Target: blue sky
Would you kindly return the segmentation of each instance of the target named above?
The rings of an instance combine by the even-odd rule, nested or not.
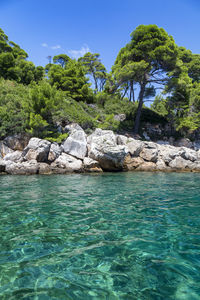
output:
[[[119,51],[126,43],[130,41],[130,34],[139,24],[156,24],[160,27],[163,27],[168,33],[174,37],[176,43],[180,46],[184,46],[189,49],[194,53],[200,53],[200,3],[196,0],[169,0],[165,1],[159,0],[103,0],[99,1],[91,0],[73,0],[75,1],[61,0],[0,0],[0,26],[12,41],[20,45],[29,55],[29,60],[33,61],[36,65],[44,65],[48,63],[47,56],[49,55],[53,56],[61,53],[65,53],[73,57],[77,57],[89,50],[94,53],[99,53],[103,63],[109,71]]]

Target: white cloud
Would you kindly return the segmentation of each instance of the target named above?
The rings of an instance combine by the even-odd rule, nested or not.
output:
[[[41,46],[44,47],[48,47],[47,43],[42,43]]]
[[[83,45],[80,50],[69,50],[68,52],[72,57],[77,59],[78,58],[84,56],[87,52],[91,52],[90,47],[89,49],[88,45]]]
[[[61,46],[59,45],[54,45],[56,46],[51,46],[51,49],[55,50],[60,49],[61,49]]]

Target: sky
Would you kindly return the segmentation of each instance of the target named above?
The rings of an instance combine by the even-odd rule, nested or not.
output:
[[[136,27],[142,24],[155,24],[165,29],[168,33],[174,37],[175,41],[179,46],[183,46],[195,53],[200,53],[200,0],[169,0],[165,1],[159,0],[103,0],[99,1],[93,0],[47,0],[0,0],[0,26],[7,35],[10,40],[15,42],[28,53],[29,59],[37,65],[45,66],[48,62],[47,57],[65,53],[70,56],[76,58],[83,56],[86,52],[99,53],[102,62],[109,72],[120,49],[126,45],[130,40],[130,35]]]

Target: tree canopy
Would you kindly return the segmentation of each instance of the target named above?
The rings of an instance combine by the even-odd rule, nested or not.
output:
[[[59,122],[64,124],[75,120],[87,128],[100,127],[104,129],[131,130],[138,134],[140,127],[140,119],[144,120],[149,112],[149,118],[155,118],[156,114],[164,118],[183,136],[197,131],[200,126],[200,54],[195,54],[186,48],[177,46],[173,38],[164,29],[154,25],[139,25],[131,34],[130,41],[120,50],[110,73],[107,73],[98,53],[87,53],[78,59],[72,59],[64,52],[53,57],[49,55],[49,62],[45,67],[39,66],[28,60],[28,54],[15,43],[9,40],[7,35],[0,28],[0,135],[4,136],[15,132],[26,131],[33,135],[42,136],[54,135]],[[126,113],[126,120],[121,123],[114,119],[114,114]],[[151,109],[147,109],[144,104],[147,100],[153,102]]]
[[[144,102],[145,92],[147,95],[147,88],[153,89],[155,85],[163,85],[167,84],[169,76],[169,72],[173,70],[176,64],[178,53],[178,49],[172,37],[168,35],[164,29],[154,25],[140,25],[131,34],[131,40],[125,47],[121,49],[118,55],[113,68],[113,72],[117,80],[119,85],[126,83],[127,87],[131,89],[132,96],[134,99],[133,92],[133,84],[136,83],[139,87],[138,108],[135,120],[134,132],[138,133],[142,107]]]

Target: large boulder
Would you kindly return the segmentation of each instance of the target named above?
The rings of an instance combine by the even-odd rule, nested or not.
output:
[[[170,169],[161,158],[158,158],[157,162],[156,163],[156,169],[159,171],[169,171]]]
[[[9,153],[15,152],[5,144],[4,141],[0,141],[0,158],[3,158]]]
[[[88,148],[90,151],[90,147],[93,143],[94,144],[101,146],[103,145],[106,146],[117,146],[117,138],[113,132],[114,131],[108,130],[103,130],[99,128],[98,128],[90,135],[89,135],[87,139],[87,143],[89,144]]]
[[[85,132],[82,130],[73,130],[63,144],[63,151],[68,154],[80,159],[84,159],[87,153],[87,138]]]
[[[63,153],[51,164],[51,168],[54,173],[59,173],[76,172],[81,172],[82,170],[82,161],[71,156],[65,153]]]
[[[70,133],[74,131],[75,129],[75,131],[79,130],[83,130],[81,126],[79,124],[75,123],[71,123],[71,124],[66,125],[64,129],[65,134],[66,133]]]
[[[40,139],[38,138],[31,138],[27,146],[24,150],[22,156],[23,156],[25,160],[35,160],[38,162],[47,162],[51,144],[49,141]]]
[[[17,134],[15,135],[6,137],[4,140],[4,144],[8,147],[15,151],[23,151],[23,150],[28,144],[30,138],[29,137],[27,134]]]
[[[158,145],[158,158],[163,160],[167,166],[168,166],[171,161],[175,159],[175,157],[180,156],[182,156],[185,151],[184,149],[175,147],[170,145]]]
[[[128,149],[124,146],[111,146],[105,145],[91,144],[91,149],[89,153],[89,157],[93,159],[98,161],[102,169],[106,171],[118,171],[123,169],[125,157],[128,155]]]
[[[122,170],[124,165],[124,160],[125,158],[128,154],[128,150],[126,146],[122,145],[117,145],[117,139],[115,135],[112,131],[108,130],[96,129],[88,138],[89,147],[89,151],[88,156],[93,159],[99,162],[100,165],[103,170],[108,171],[115,171]]]
[[[195,170],[196,168],[196,164],[192,162],[189,160],[185,160],[184,158],[180,157],[176,157],[169,163],[169,167],[174,170],[181,171]]]
[[[146,161],[152,162],[156,162],[158,158],[158,149],[156,144],[152,142],[145,142],[143,147],[140,153],[140,157],[144,159]]]
[[[55,159],[59,157],[63,150],[57,143],[52,143],[50,149],[48,157],[48,161],[51,162],[53,162]]]
[[[11,161],[6,161],[6,167],[5,169],[6,173],[16,175],[29,175],[38,174],[39,172],[39,165],[36,160],[30,160],[32,161],[21,162],[23,163],[18,163]]]
[[[189,160],[193,162],[194,162],[198,159],[197,154],[198,153],[194,150],[184,147],[183,147],[180,149],[184,152],[181,153],[181,157],[182,157],[187,160]]]
[[[85,157],[83,161],[84,166],[84,170],[87,172],[101,172],[103,171],[99,164],[99,162],[88,157]]]
[[[143,146],[144,146],[144,143],[142,141],[131,138],[125,137],[127,136],[119,135],[117,137],[117,144],[120,145],[124,145],[128,148],[129,154],[130,152],[131,156],[138,156],[141,151]]]
[[[22,151],[15,151],[11,153],[7,153],[9,154],[5,155],[4,160],[6,161],[21,162],[23,160],[22,155]]]
[[[147,161],[139,165],[136,169],[136,171],[145,171],[147,172],[152,171],[156,171],[156,164],[153,162],[148,161],[147,163]]]
[[[130,171],[134,170],[138,167],[143,163],[144,163],[144,160],[140,157],[133,157],[129,154],[125,157],[124,162],[123,169],[127,171]]]
[[[41,174],[52,174],[52,169],[50,165],[46,163],[38,163],[39,167],[38,173]]]

